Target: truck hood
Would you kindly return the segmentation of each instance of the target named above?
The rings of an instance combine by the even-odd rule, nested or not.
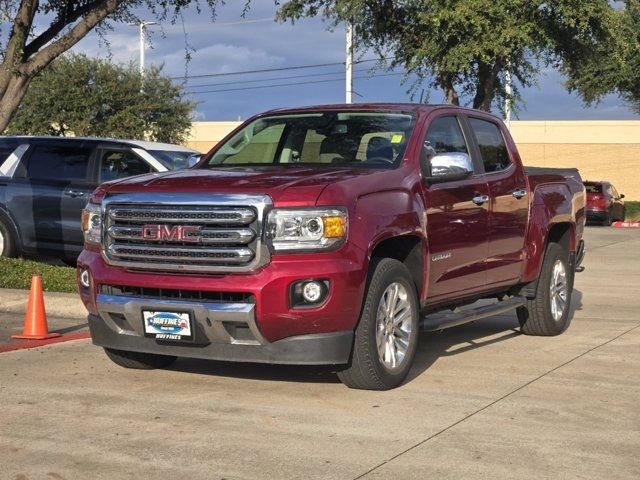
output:
[[[372,174],[378,170],[352,168],[282,166],[278,167],[260,167],[256,168],[244,167],[213,169],[196,169],[156,173],[132,177],[117,182],[104,184],[102,188],[105,194],[128,193],[222,193],[267,194],[273,199],[274,203],[307,204],[314,204],[325,187],[330,184]]]

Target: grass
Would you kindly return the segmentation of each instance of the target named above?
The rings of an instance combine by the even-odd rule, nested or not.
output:
[[[626,221],[640,221],[640,202],[636,201],[625,201],[626,211]]]
[[[56,266],[19,258],[4,258],[0,257],[0,288],[25,289],[29,289],[32,275],[38,274],[41,275],[43,282],[44,291],[73,293],[77,293],[76,280],[76,273],[74,268],[68,267]]]

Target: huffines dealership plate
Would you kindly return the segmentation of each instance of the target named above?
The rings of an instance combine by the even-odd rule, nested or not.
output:
[[[193,340],[192,327],[192,322],[190,314],[186,312],[176,312],[154,311],[143,310],[144,328],[145,334],[160,340]]]

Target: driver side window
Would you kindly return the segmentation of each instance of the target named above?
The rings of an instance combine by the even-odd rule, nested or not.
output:
[[[432,172],[431,160],[437,155],[445,153],[459,153],[469,155],[468,147],[457,117],[453,116],[444,116],[436,119],[432,122],[426,134],[421,153],[420,163],[423,176],[430,176]]]

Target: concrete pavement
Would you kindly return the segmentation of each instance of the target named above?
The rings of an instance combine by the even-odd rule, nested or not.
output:
[[[389,392],[349,391],[326,369],[179,360],[170,370],[142,372],[122,369],[110,363],[101,350],[86,340],[0,354],[0,478],[16,479],[53,478],[188,478],[193,479],[354,478],[640,478],[640,316],[637,305],[640,282],[640,231],[592,227],[587,230],[587,270],[577,276],[573,300],[574,320],[568,331],[556,338],[529,337],[518,334],[515,314],[503,315],[435,334],[423,334],[416,364],[406,385]]]

